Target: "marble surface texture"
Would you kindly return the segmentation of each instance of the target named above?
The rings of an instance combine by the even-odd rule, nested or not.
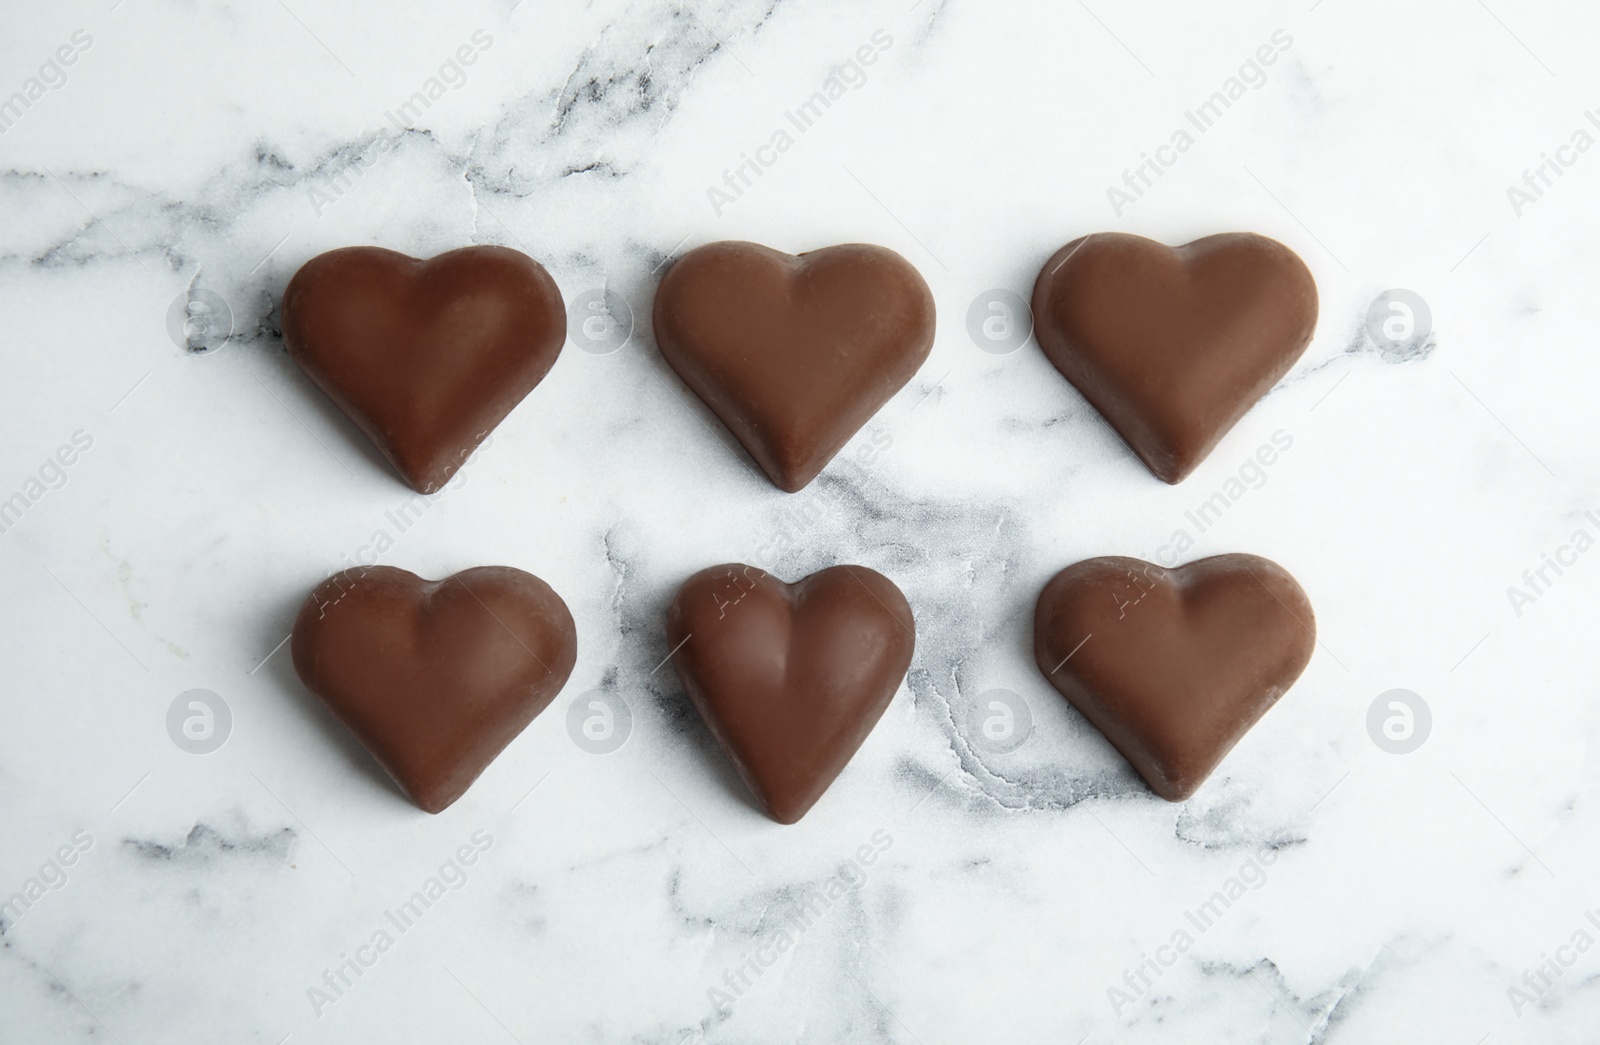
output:
[[[18,495],[0,550],[0,1040],[7,1042],[1105,1042],[1591,1042],[1600,1023],[1600,739],[1592,610],[1600,593],[1600,456],[1597,452],[1600,78],[1592,54],[1600,13],[1577,0],[1235,2],[979,0],[475,0],[446,4],[292,0],[69,0],[0,11],[0,501]],[[512,245],[544,261],[571,303],[611,294],[641,319],[621,349],[575,341],[464,474],[409,527],[393,521],[411,494],[284,354],[276,302],[294,269],[319,251],[357,242],[425,255],[474,242]],[[1008,352],[969,333],[968,310],[997,289],[1026,294],[1043,259],[1074,236],[1117,228],[1174,243],[1241,228],[1281,238],[1315,271],[1323,310],[1310,351],[1183,485],[1152,478],[1029,340]],[[412,808],[298,683],[280,642],[311,585],[382,543],[381,560],[433,577],[487,562],[534,571],[565,597],[579,625],[579,662],[566,690],[453,809],[432,818]],[[1189,802],[1158,800],[1032,666],[1030,609],[1050,574],[1093,554],[1155,556],[1181,531],[1200,555],[1245,550],[1282,562],[1311,593],[1321,641],[1306,675]],[[857,239],[892,246],[921,268],[938,299],[940,330],[929,361],[809,491],[776,492],[659,359],[645,320],[661,268],[689,246],[731,237],[796,251]],[[790,579],[836,562],[865,563],[897,580],[919,616],[910,678],[845,774],[799,826],[778,827],[754,811],[664,663],[664,607],[689,572],[728,559],[759,563]],[[971,708],[995,689],[1016,694],[1031,730],[1010,752],[975,737]],[[600,755],[575,742],[568,711],[581,696],[627,714],[626,742]],[[1403,755],[1384,734],[1393,689],[1428,714]],[[213,749],[183,733],[193,690],[214,693]],[[1424,301],[1429,321],[1402,331],[1393,301]],[[1275,436],[1292,444],[1267,469],[1250,463]],[[1198,527],[1189,514],[1222,491],[1227,508]],[[831,96],[816,118],[792,115],[819,91]]]

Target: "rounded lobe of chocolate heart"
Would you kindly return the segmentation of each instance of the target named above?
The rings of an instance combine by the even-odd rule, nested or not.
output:
[[[428,494],[442,487],[493,429],[548,374],[567,335],[565,309],[557,286],[541,264],[516,250],[496,246],[469,246],[422,261],[388,249],[365,246],[338,249],[313,257],[296,272],[283,295],[282,326],[285,345],[295,362],[368,436],[411,487]]]
[[[293,628],[291,650],[298,677],[355,735],[416,805],[434,814],[454,803],[511,741],[556,697],[576,661],[575,624],[563,600],[539,578],[511,567],[478,567],[432,583],[399,568],[381,566],[343,571],[318,584],[304,603]]]
[[[1047,358],[1082,393],[1156,476],[1169,483],[1179,482],[1197,467],[1241,417],[1284,376],[1310,343],[1319,311],[1315,280],[1301,259],[1282,243],[1250,233],[1213,235],[1176,248],[1126,233],[1097,233],[1066,244],[1042,268],[1033,292],[1035,334]]]
[[[1042,591],[1036,607],[1034,640],[1037,665],[1053,685],[1117,748],[1156,793],[1173,802],[1189,797],[1260,717],[1286,692],[1307,666],[1315,646],[1315,620],[1306,593],[1280,565],[1256,556],[1227,553],[1168,570],[1134,558],[1106,557],[1082,561],[1058,573]]]
[[[867,244],[838,245],[795,256],[749,242],[725,241],[694,248],[672,265],[657,290],[653,313],[654,334],[664,359],[737,438],[775,485],[790,493],[805,487],[853,436],[914,374],[932,350],[936,314],[931,292],[917,270],[897,252]]]
[[[914,619],[903,593],[883,575],[862,566],[836,565],[789,585],[753,566],[726,564],[699,571],[684,583],[668,612],[667,635],[677,673],[691,701],[767,816],[784,825],[798,821],[831,785],[877,723],[908,671],[914,648]]]

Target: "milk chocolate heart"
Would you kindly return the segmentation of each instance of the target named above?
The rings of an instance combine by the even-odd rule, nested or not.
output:
[[[1068,243],[1046,263],[1035,285],[1033,307],[1036,336],[1046,356],[1113,427],[1156,476],[1171,484],[1184,479],[1251,407],[1277,383],[1307,348],[1319,314],[1316,285],[1306,265],[1286,246],[1257,234],[1218,234],[1175,248],[1125,233],[1099,233]]]
[[[914,647],[914,619],[904,596],[887,577],[861,566],[834,566],[789,585],[750,565],[728,564],[702,570],[685,582],[668,612],[667,635],[677,673],[692,703],[767,815],[782,824],[796,823],[830,786],[876,724],[908,671]]]
[[[540,264],[516,250],[495,246],[476,246],[454,250],[425,261],[378,247],[346,247],[315,256],[298,270],[284,293],[281,325],[287,351],[306,374],[367,434],[410,486],[424,494],[442,488],[476,447],[543,378],[553,365],[565,340],[566,312],[557,286]]]
[[[654,303],[654,333],[663,358],[734,434],[777,487],[792,493],[805,487],[874,413],[911,378],[931,350],[936,322],[932,294],[916,269],[899,254],[878,246],[850,243],[793,256],[753,243],[727,241],[697,247],[676,262],[661,282]]]
[[[503,749],[556,697],[572,670],[576,655],[575,627],[564,601],[540,579],[511,567],[478,567],[432,583],[402,569],[381,566],[343,571],[318,584],[301,608],[293,629],[292,656],[299,677],[358,738],[416,805],[434,814],[454,803]]]
[[[1041,592],[1035,614],[1035,657],[1050,682],[1121,752],[1155,792],[1174,802],[1191,796],[1239,740],[1301,675],[1315,645],[1314,616],[1305,592],[1280,565],[1253,555],[1229,554],[1203,559],[1169,571],[1133,558],[1109,557],[1081,561],[1057,574]]]

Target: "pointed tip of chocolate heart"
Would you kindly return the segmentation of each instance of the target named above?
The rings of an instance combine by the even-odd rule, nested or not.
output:
[[[1176,485],[1188,477],[1201,463],[1202,458],[1196,457],[1181,459],[1176,455],[1147,455],[1135,452],[1154,476],[1169,485]]]
[[[773,484],[785,493],[797,493],[809,485],[821,473],[827,462],[815,464],[785,466],[776,462],[771,469],[764,468]]]
[[[1235,745],[1295,682],[1308,664],[1315,647],[1315,621],[1308,597],[1292,576],[1277,563],[1252,555],[1227,553],[1169,569],[1128,557],[1105,557],[1082,561],[1058,573],[1041,592],[1035,614],[1035,655],[1041,672],[1110,742],[1158,795],[1173,802],[1189,798],[1205,781]]]
[[[407,797],[423,811],[431,815],[437,815],[452,805],[465,793],[466,788],[442,790],[434,792],[421,792],[407,791]]]
[[[752,784],[750,796],[756,806],[769,819],[780,825],[790,826],[800,821],[816,804],[822,797],[821,793],[802,799],[792,800],[782,796],[777,796],[764,789],[759,790]]]

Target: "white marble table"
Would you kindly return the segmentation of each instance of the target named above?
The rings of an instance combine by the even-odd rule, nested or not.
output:
[[[0,899],[32,897],[0,920],[0,1039],[9,1042],[1144,1042],[1588,1042],[1600,1020],[1600,835],[1593,615],[1600,579],[1595,330],[1600,270],[1594,7],[1577,2],[1295,3],[752,0],[406,3],[100,0],[8,7],[0,17],[0,99],[0,170],[0,499],[23,496],[0,538]],[[569,301],[609,288],[641,318],[627,346],[606,354],[574,343],[453,488],[403,531],[391,516],[410,494],[284,355],[275,303],[295,267],[325,248],[370,242],[421,255],[475,242],[518,246],[549,265]],[[982,351],[966,331],[969,305],[991,289],[1026,293],[1043,258],[1071,237],[1109,228],[1176,242],[1246,228],[1290,243],[1317,274],[1322,320],[1307,356],[1182,486],[1156,482],[1036,350]],[[663,263],[691,245],[729,237],[796,251],[856,239],[893,246],[925,272],[942,328],[928,364],[857,439],[883,450],[788,497],[762,479],[656,355],[645,317]],[[575,612],[581,652],[569,687],[453,809],[431,819],[411,807],[299,685],[280,643],[307,589],[385,534],[383,560],[433,577],[485,562],[517,565],[549,580]],[[1249,550],[1287,565],[1313,597],[1322,641],[1307,674],[1188,803],[1157,800],[1031,665],[1030,607],[1053,571],[1097,553],[1154,556],[1181,530],[1199,554]],[[664,662],[663,611],[680,580],[704,564],[765,556],[789,579],[836,561],[866,563],[897,580],[919,615],[918,652],[906,687],[834,789],[800,825],[782,829],[754,812]],[[994,688],[1020,696],[1034,731],[1010,753],[973,746],[964,708]],[[1372,702],[1398,688],[1426,703],[1432,730],[1410,754],[1384,751],[1367,728]],[[592,690],[628,709],[632,732],[618,751],[593,755],[569,736],[568,706]],[[169,707],[191,689],[214,692],[229,716],[226,743],[205,755],[169,733]],[[1397,346],[1366,334],[1368,308],[1393,288],[1425,300],[1432,330]],[[169,333],[169,309],[209,301],[227,342],[197,354]],[[1187,514],[1238,479],[1226,509],[1201,529]],[[1292,443],[1259,478],[1246,464],[1275,435]],[[400,908],[438,876],[437,900],[413,918]]]

